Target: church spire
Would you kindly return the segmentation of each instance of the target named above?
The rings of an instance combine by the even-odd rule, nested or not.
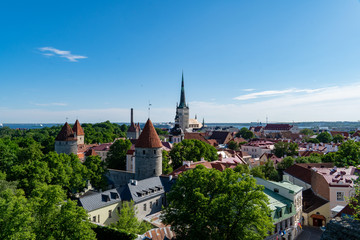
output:
[[[183,108],[186,107],[185,96],[184,84],[184,80],[183,71],[182,73],[182,77],[181,92],[180,101],[179,108]]]

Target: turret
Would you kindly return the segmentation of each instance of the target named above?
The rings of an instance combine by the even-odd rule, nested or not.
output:
[[[140,180],[152,177],[159,176],[162,174],[162,144],[150,119],[148,119],[135,145],[135,179]]]
[[[76,133],[71,129],[70,125],[66,122],[57,136],[55,140],[55,150],[58,154],[62,153],[69,154],[74,153],[72,154],[77,154],[78,147],[77,146],[77,141]]]
[[[85,134],[78,120],[77,119],[74,125],[72,131],[76,134],[77,142],[78,146],[80,144],[84,144],[84,140]]]

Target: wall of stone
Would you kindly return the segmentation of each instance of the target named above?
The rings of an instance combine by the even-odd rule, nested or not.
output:
[[[68,154],[72,154],[70,153],[77,154],[78,147],[77,146],[77,141],[55,141],[55,151],[59,154],[63,153]]]
[[[140,180],[152,177],[159,176],[162,174],[162,149],[160,148],[136,148],[135,151],[135,178],[136,180]]]

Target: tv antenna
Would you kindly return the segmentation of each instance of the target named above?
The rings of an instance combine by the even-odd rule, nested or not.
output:
[[[152,106],[150,102],[150,101],[149,99],[148,112],[148,117],[150,120],[150,114],[151,106]]]

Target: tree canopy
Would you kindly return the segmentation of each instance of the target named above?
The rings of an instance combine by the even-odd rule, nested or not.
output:
[[[150,224],[146,222],[142,221],[139,221],[136,216],[136,209],[133,201],[129,202],[125,201],[121,204],[120,212],[118,213],[119,217],[119,219],[115,224],[114,222],[111,226],[119,230],[121,230],[125,231],[129,233],[138,234],[142,234],[146,232],[152,228]]]
[[[321,133],[316,137],[320,142],[325,143],[330,143],[332,141],[332,137],[330,133],[327,132],[323,132]]]
[[[245,127],[243,127],[243,129],[242,127],[236,135],[236,137],[241,137],[247,140],[248,140],[254,137],[254,133]]]
[[[193,170],[189,170],[180,175],[172,189],[168,194],[169,206],[164,209],[163,221],[167,224],[171,225],[176,234],[179,239],[245,239],[263,239],[267,236],[268,232],[273,230],[272,220],[270,216],[270,210],[267,205],[268,201],[266,196],[263,191],[263,186],[256,185],[255,179],[246,174],[240,174],[229,168],[222,172],[214,169],[207,169],[203,166],[198,166]]]
[[[298,144],[293,142],[286,142],[280,141],[274,144],[275,149],[274,150],[275,155],[280,158],[280,157],[289,156],[296,156],[298,153]]]
[[[126,154],[128,150],[130,150],[132,144],[131,144],[130,140],[126,139],[126,140],[121,139],[116,141],[111,145],[107,155],[106,161],[108,166],[108,168],[114,169],[125,170],[126,168]]]
[[[203,159],[209,161],[213,161],[218,159],[217,150],[212,146],[199,140],[195,140],[192,139],[188,140],[184,140],[179,143],[175,144],[174,145],[170,152],[170,155],[173,169],[177,169],[178,167],[182,166],[183,161],[191,161],[195,162],[200,161],[202,157]]]

